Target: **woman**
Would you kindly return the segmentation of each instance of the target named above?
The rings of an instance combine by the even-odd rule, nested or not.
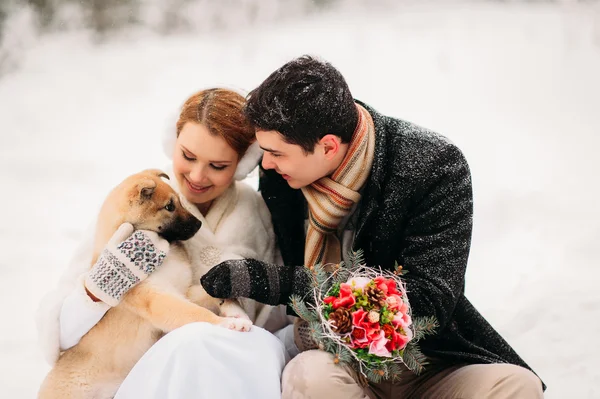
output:
[[[246,257],[272,262],[275,256],[274,237],[269,213],[259,193],[234,179],[241,180],[256,166],[260,154],[254,141],[254,131],[242,113],[244,98],[237,93],[224,89],[208,89],[191,96],[183,106],[175,128],[165,142],[172,159],[171,183],[178,192],[185,207],[202,221],[202,227],[196,235],[185,243],[196,271],[195,282],[199,282],[199,275],[223,260]],[[255,325],[250,332],[241,333],[203,323],[193,323],[169,333],[155,344],[134,367],[117,392],[116,398],[140,397],[153,398],[219,397],[223,398],[246,397],[279,398],[281,373],[288,357],[284,347],[276,337],[260,327],[274,332],[288,324],[284,310],[245,300],[242,305]],[[53,365],[62,351],[74,346],[102,317],[111,307],[93,297],[83,284],[90,267],[92,237],[88,240],[82,245],[56,290],[45,297],[38,312],[38,328],[47,360]]]

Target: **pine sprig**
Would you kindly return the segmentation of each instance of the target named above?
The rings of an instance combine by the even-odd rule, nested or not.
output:
[[[291,305],[293,309],[300,318],[309,322],[319,322],[319,317],[316,311],[309,310],[305,302],[299,296],[294,294],[290,297],[291,301]]]
[[[314,267],[314,271],[316,280],[319,287],[322,287],[324,283],[328,280],[329,276],[325,269],[325,265],[319,264]]]
[[[350,351],[347,347],[341,345],[339,353],[340,362],[344,364],[350,364],[353,359],[353,357]]]
[[[415,332],[413,342],[417,342],[425,336],[427,335],[431,335],[435,334],[436,330],[439,326],[439,324],[434,316],[427,316],[425,317],[421,317],[413,319],[413,327]]]
[[[349,266],[351,269],[359,267],[363,265],[364,265],[364,250],[360,249],[356,251],[351,251],[348,257],[350,265]]]
[[[401,372],[402,374],[402,370],[399,364],[395,362],[391,362],[387,364],[388,370],[388,378],[392,380],[393,381],[397,381],[400,377]]]
[[[367,378],[371,381],[375,383],[378,383],[382,381],[382,380],[385,376],[385,371],[381,369],[368,369],[367,372]]]
[[[422,353],[418,347],[411,341],[406,347],[404,352],[403,359],[406,367],[418,375],[423,371],[425,366],[428,364],[426,356]]]
[[[345,282],[348,281],[351,275],[351,272],[346,265],[342,262],[339,268],[333,272],[333,284],[340,284]]]

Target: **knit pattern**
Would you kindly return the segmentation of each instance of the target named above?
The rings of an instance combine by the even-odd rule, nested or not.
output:
[[[369,113],[361,106],[357,104],[359,119],[347,153],[337,170],[329,177],[323,177],[309,186],[302,188],[302,192],[308,203],[309,213],[308,217],[309,223],[306,236],[305,253],[305,265],[311,268],[320,263],[340,262],[341,258],[341,250],[339,241],[336,235],[337,228],[342,220],[351,210],[354,204],[359,201],[361,196],[359,191],[369,176],[373,160],[375,148],[375,134],[373,121]]]
[[[118,245],[117,249],[133,264],[141,271],[148,275],[155,271],[158,266],[161,265],[166,255],[163,251],[158,251],[148,236],[140,231],[136,231],[127,239]]]
[[[105,249],[92,270],[88,277],[91,282],[104,294],[118,303],[124,294],[135,285],[140,282],[140,279],[132,273],[130,269],[109,251]],[[104,298],[100,298],[107,303],[113,301],[108,301]]]

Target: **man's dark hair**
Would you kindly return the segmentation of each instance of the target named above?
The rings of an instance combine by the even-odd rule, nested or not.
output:
[[[327,134],[332,134],[340,137],[343,143],[350,142],[358,122],[358,112],[352,96],[347,84],[340,72],[327,62],[305,55],[287,63],[273,73],[258,87],[249,93],[244,111],[251,123],[259,130],[275,130],[282,134],[286,142],[301,146],[305,152],[312,153],[317,142]]]

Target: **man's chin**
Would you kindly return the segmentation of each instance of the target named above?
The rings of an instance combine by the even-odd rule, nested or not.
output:
[[[300,188],[307,186],[304,184],[300,184],[299,182],[292,179],[288,179],[287,182],[290,187],[294,189],[302,189]]]
[[[287,180],[287,182],[290,187],[294,189],[300,189],[308,186],[313,183],[312,182],[310,183],[299,182],[299,181],[292,179]]]

